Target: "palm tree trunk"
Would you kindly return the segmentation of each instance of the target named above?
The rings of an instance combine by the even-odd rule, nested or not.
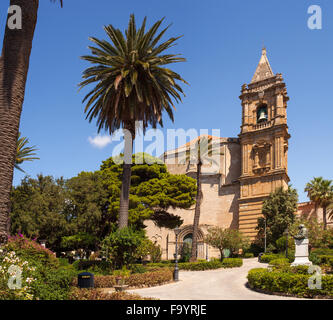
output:
[[[20,7],[22,11],[22,29],[18,30],[17,29],[11,30],[6,26],[1,57],[0,58],[0,151],[0,244],[6,242],[9,231],[10,195],[12,185],[15,156],[18,133],[28,71],[33,38],[36,24],[39,0],[11,0],[10,5],[16,5]]]
[[[129,201],[129,197],[131,177],[132,156],[133,150],[133,141],[135,137],[135,130],[129,123],[125,129],[128,130],[124,137],[124,156],[123,171],[122,184],[120,198],[119,221],[118,225],[119,229],[124,228],[128,226],[128,217]],[[126,135],[130,133],[131,136]]]
[[[197,189],[196,202],[194,218],[193,227],[192,242],[192,246],[190,262],[196,261],[197,259],[197,241],[199,228],[200,212],[202,196],[201,175],[201,171],[202,163],[200,160],[197,164]]]
[[[323,218],[324,230],[327,230],[327,206],[325,205],[323,205]]]

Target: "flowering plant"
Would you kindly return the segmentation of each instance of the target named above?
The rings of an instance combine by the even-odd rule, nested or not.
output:
[[[31,285],[36,279],[34,276],[35,271],[36,271],[34,267],[29,266],[29,263],[16,255],[15,251],[9,251],[0,249],[0,299],[5,300],[18,300],[31,300],[34,298],[32,289]]]

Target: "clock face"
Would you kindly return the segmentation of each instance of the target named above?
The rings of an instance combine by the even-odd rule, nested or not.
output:
[[[262,122],[267,121],[268,117],[267,112],[267,107],[268,106],[264,105],[260,107],[259,106],[257,113],[257,123],[258,123]]]

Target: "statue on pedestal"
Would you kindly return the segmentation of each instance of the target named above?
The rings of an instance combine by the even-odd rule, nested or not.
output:
[[[306,228],[302,223],[299,227],[299,231],[297,235],[295,237],[294,235],[295,243],[295,260],[291,265],[291,266],[304,265],[308,265],[308,266],[312,265],[312,263],[308,258],[309,254],[308,249],[309,243],[308,236],[308,232]]]

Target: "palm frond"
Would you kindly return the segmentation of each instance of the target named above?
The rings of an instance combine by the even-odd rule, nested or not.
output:
[[[180,102],[185,95],[178,81],[188,84],[180,75],[164,66],[169,64],[187,61],[178,54],[164,53],[181,37],[175,37],[161,43],[162,38],[170,26],[168,26],[158,33],[159,28],[163,22],[164,18],[154,23],[152,27],[146,31],[146,17],[141,26],[137,28],[133,13],[130,17],[127,29],[123,32],[111,25],[103,27],[109,40],[101,40],[94,37],[88,38],[96,45],[89,47],[91,54],[80,58],[93,64],[93,66],[86,69],[82,75],[83,81],[79,83],[80,90],[89,85],[95,85],[84,98],[86,118],[90,121],[96,118],[98,130],[107,129],[111,134],[116,130],[122,127],[131,126],[137,121],[142,121],[144,133],[149,124],[155,129],[159,123],[163,127],[162,117],[165,111],[173,122],[174,118],[173,113],[174,102]]]
[[[32,146],[30,147],[26,145],[29,143],[29,139],[25,137],[21,137],[21,133],[19,132],[17,143],[16,155],[14,167],[22,172],[25,172],[19,165],[26,161],[40,160],[39,159],[38,157],[33,157],[36,155],[35,151],[39,150],[34,147],[36,146]]]

